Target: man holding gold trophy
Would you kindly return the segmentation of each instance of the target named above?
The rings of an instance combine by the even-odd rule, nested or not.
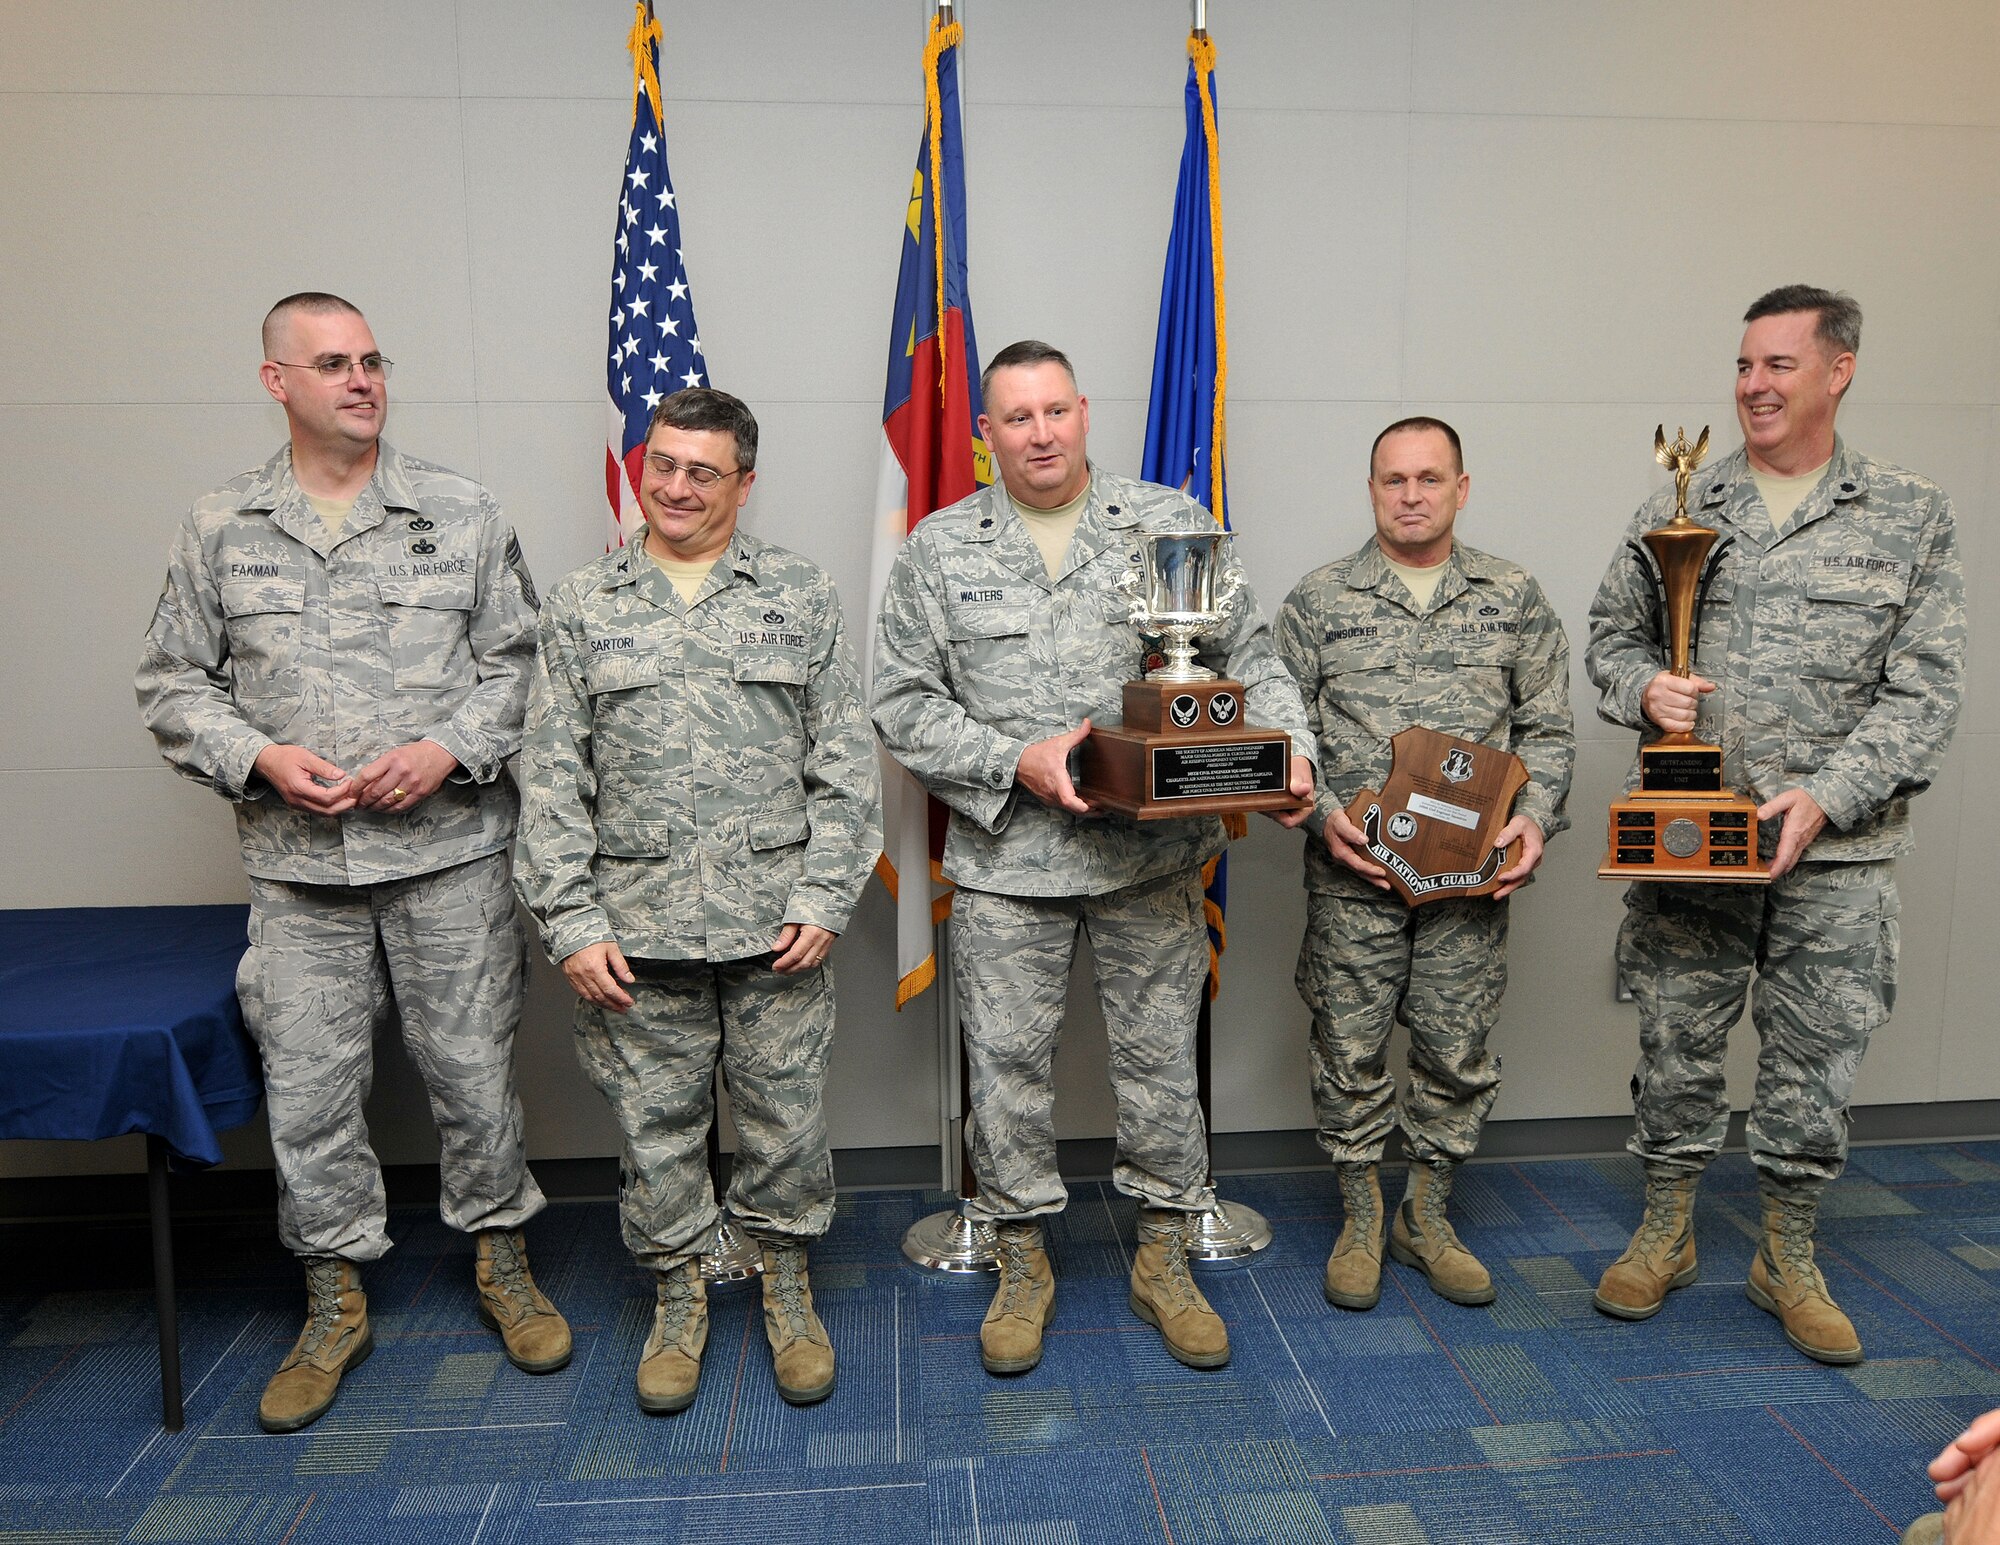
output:
[[[1451,1302],[1479,1306],[1497,1297],[1490,1275],[1445,1216],[1455,1171],[1473,1155],[1500,1084],[1500,1061],[1486,1049],[1506,984],[1507,896],[1529,879],[1563,816],[1574,756],[1567,641],[1560,621],[1535,579],[1519,566],[1461,544],[1453,532],[1470,487],[1457,432],[1440,420],[1418,416],[1389,425],[1371,447],[1368,487],[1376,529],[1359,551],[1310,572],[1286,600],[1276,627],[1281,655],[1299,683],[1317,741],[1322,784],[1306,847],[1307,926],[1297,972],[1298,989],[1312,1013],[1312,1083],[1319,1142],[1333,1162],[1346,1216],[1323,1277],[1328,1302],[1361,1311],[1378,1302],[1385,1247]],[[1378,1170],[1390,1132],[1401,1126],[1409,1165],[1408,1191],[1389,1223]],[[1410,1084],[1400,1100],[1385,1054],[1397,1018],[1410,1029]],[[1480,760],[1514,764],[1477,825]],[[1427,863],[1435,836],[1465,856],[1456,863]],[[1416,746],[1425,751],[1412,784],[1403,765]],[[1392,892],[1391,867],[1406,883]]]
[[[1640,1007],[1641,1052],[1633,1083],[1637,1128],[1629,1147],[1646,1165],[1644,1216],[1628,1248],[1602,1276],[1594,1303],[1611,1316],[1643,1320],[1697,1275],[1693,1227],[1695,1185],[1726,1133],[1725,1038],[1748,1000],[1761,1045],[1747,1141],[1759,1179],[1763,1233],[1746,1292],[1781,1322],[1792,1346],[1823,1363],[1858,1363],[1862,1343],[1816,1266],[1813,1244],[1820,1195],[1845,1164],[1851,1091],[1866,1045],[1894,1006],[1899,930],[1893,860],[1911,850],[1908,802],[1935,778],[1958,715],[1966,660],[1963,583],[1950,500],[1928,479],[1854,452],[1835,433],[1835,415],[1855,372],[1862,314],[1850,296],[1796,284],[1769,292],[1750,307],[1737,364],[1736,410],[1745,445],[1697,477],[1698,447],[1660,442],[1678,478],[1639,511],[1593,602],[1586,663],[1605,719],[1643,733],[1631,796],[1614,806],[1606,876],[1633,879],[1618,943],[1619,969]],[[1741,845],[1730,847],[1729,789],[1748,790]],[[1668,556],[1684,538],[1702,549],[1697,567]]]
[[[1055,1309],[1055,1284],[1040,1221],[1064,1208],[1053,1120],[1052,1066],[1079,931],[1091,938],[1118,1112],[1114,1185],[1141,1207],[1129,1303],[1185,1365],[1214,1369],[1229,1358],[1227,1330],[1194,1282],[1186,1260],[1188,1219],[1214,1207],[1193,1059],[1196,1017],[1208,961],[1200,869],[1225,843],[1216,815],[1233,791],[1272,774],[1261,745],[1289,736],[1261,800],[1289,825],[1309,816],[1313,776],[1302,706],[1239,567],[1208,513],[1180,492],[1097,471],[1086,458],[1088,406],[1061,351],[1031,340],[1003,348],[983,374],[981,427],[1001,473],[995,485],[926,518],[906,540],[888,577],[878,625],[873,720],[888,751],[952,812],[942,869],[954,884],[952,969],[963,1022],[973,1110],[966,1141],[978,1185],[967,1214],[994,1226],[1001,1280],[981,1331],[982,1365],[997,1375],[1033,1369]],[[1206,655],[1232,679],[1128,683],[1143,665],[1131,576],[1142,570],[1187,581],[1186,594],[1165,608],[1174,621],[1201,615]],[[1120,711],[1132,783],[1101,797],[1078,790],[1093,726],[1112,727]],[[1132,724],[1135,704],[1159,711],[1157,724]]]

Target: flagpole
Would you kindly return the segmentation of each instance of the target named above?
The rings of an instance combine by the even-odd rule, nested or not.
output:
[[[963,1207],[977,1192],[965,1140],[970,1113],[969,1074],[960,1027],[954,981],[950,919],[948,913],[933,924],[933,956],[936,974],[932,992],[938,1048],[940,1190],[955,1198],[954,1205],[918,1219],[905,1233],[901,1247],[905,1258],[918,1267],[951,1278],[985,1274],[998,1270],[997,1240],[992,1225],[967,1218]],[[954,22],[954,0],[937,0],[932,17],[940,29]],[[909,876],[902,883],[922,882],[928,894],[928,877]],[[944,198],[943,187],[932,187],[932,200]]]

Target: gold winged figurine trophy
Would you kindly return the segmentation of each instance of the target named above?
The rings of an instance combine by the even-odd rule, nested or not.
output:
[[[1680,882],[1769,883],[1768,866],[1758,853],[1757,801],[1723,787],[1721,747],[1699,741],[1690,732],[1674,732],[1641,747],[1638,791],[1611,803],[1607,852],[1599,877],[1621,880],[1668,880]],[[1682,428],[1669,445],[1662,425],[1656,429],[1655,458],[1675,473],[1676,509],[1672,520],[1640,538],[1657,565],[1663,596],[1670,671],[1680,677],[1691,676],[1691,650],[1703,569],[1719,533],[1694,523],[1686,513],[1689,484],[1709,445],[1708,427],[1691,447]]]

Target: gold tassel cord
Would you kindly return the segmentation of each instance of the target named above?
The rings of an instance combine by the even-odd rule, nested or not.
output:
[[[634,22],[626,43],[634,65],[633,94],[633,121],[636,126],[639,96],[643,90],[651,104],[656,124],[663,124],[663,111],[654,48],[662,38],[662,28],[645,0],[636,0]]]
[[[964,30],[958,21],[944,26],[933,13],[922,61],[925,80],[926,114],[935,271],[936,320],[940,360],[939,386],[941,402],[946,396],[946,352],[944,347],[946,242],[945,244],[942,178],[942,111],[938,69],[943,52],[961,43]]]
[[[1216,339],[1216,360],[1211,431],[1210,510],[1218,525],[1225,523],[1224,492],[1227,368],[1225,277],[1219,159],[1219,133],[1210,83],[1215,64],[1214,42],[1204,33],[1190,33],[1187,50],[1196,70],[1206,140]]]

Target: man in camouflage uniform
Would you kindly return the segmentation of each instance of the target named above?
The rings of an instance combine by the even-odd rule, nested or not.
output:
[[[575,1017],[581,1063],[617,1114],[625,1139],[620,1208],[626,1245],[657,1276],[655,1320],[637,1371],[638,1403],[649,1412],[680,1411],[695,1399],[708,1326],[699,1254],[719,1222],[705,1157],[719,1053],[740,1138],[727,1207],[762,1245],[765,1323],[781,1395],[796,1405],[824,1399],[835,1383],[834,1352],[810,1297],[805,1242],[825,1234],[835,1205],[832,1167],[821,1101],[836,1014],[828,949],[845,926],[880,849],[879,771],[834,585],[817,565],[736,529],[755,474],[757,423],[744,403],[721,391],[693,387],[661,401],[649,430],[639,492],[647,536],[568,575],[545,605],[524,756],[524,810],[516,876],[549,951],[581,998]]]
[[[172,766],[233,802],[251,897],[250,946],[238,971],[238,995],[263,1061],[284,1244],[305,1261],[310,1306],[306,1329],[264,1393],[258,1416],[267,1431],[296,1431],[330,1407],[341,1377],[373,1349],[357,1265],[389,1250],[382,1176],[364,1124],[376,1016],[394,1005],[438,1122],[443,1220],[475,1235],[478,1312],[524,1371],[551,1372],[570,1358],[570,1330],[529,1276],[521,1226],[546,1204],[528,1168],[511,1054],[522,1001],[526,943],[515,915],[506,857],[518,806],[501,766],[518,747],[533,647],[534,593],[518,543],[493,499],[479,485],[382,443],[388,368],[361,313],[338,297],[312,292],[281,300],[264,322],[262,383],[285,411],[291,439],[263,468],[242,474],[196,503],[177,536],[136,682],[143,717]]]
[[[1656,735],[1691,731],[1723,748],[1725,785],[1755,792],[1770,886],[1640,883],[1629,887],[1617,953],[1640,1010],[1641,1056],[1632,1082],[1638,1126],[1630,1147],[1646,1164],[1645,1216],[1627,1251],[1603,1275],[1594,1302],[1608,1315],[1641,1320],[1697,1274],[1691,1220],[1697,1178],[1722,1144],[1728,1114],[1723,1070],[1726,1038],[1748,995],[1761,1049],[1747,1136],[1761,1191],[1763,1239],[1747,1280],[1750,1299],[1779,1317],[1793,1346],[1823,1363],[1859,1362],[1862,1343],[1817,1270],[1812,1246],[1819,1194],[1844,1166],[1852,1085],[1870,1036],[1894,1007],[1899,928],[1892,860],[1911,849],[1907,803],[1935,778],[1959,711],[1966,653],[1963,585],[1950,500],[1927,479],[1852,451],[1835,433],[1835,414],[1854,373],[1862,316],[1852,298],[1797,284],[1765,294],[1749,310],[1737,365],[1736,407],[1745,445],[1696,478],[1689,515],[1719,532],[1696,621],[1697,668],[1714,676],[1669,674],[1662,610],[1637,538],[1672,516],[1675,493],[1664,487],[1635,516],[1592,605],[1587,665],[1605,720]]]
[[[998,1374],[1035,1367],[1054,1304],[1053,1279],[1037,1218],[1060,1211],[1067,1197],[1057,1171],[1051,1069],[1079,927],[1091,935],[1119,1116],[1113,1184],[1140,1202],[1142,1225],[1129,1302],[1186,1365],[1215,1368],[1228,1360],[1227,1331],[1192,1281],[1186,1262],[1186,1219],[1213,1206],[1191,1051],[1207,958],[1199,870],[1225,843],[1217,818],[1136,822],[1096,812],[1076,793],[1067,764],[1094,721],[1117,722],[1123,686],[1143,665],[1117,578],[1135,564],[1142,532],[1213,529],[1212,517],[1180,493],[1094,470],[1084,454],[1089,412],[1065,356],[1044,343],[1022,342],[1000,352],[983,376],[981,428],[998,462],[1001,482],[925,519],[904,545],[888,579],[878,630],[873,719],[889,752],[952,811],[943,869],[955,884],[953,958],[974,1106],[967,1140],[978,1184],[967,1213],[997,1226],[1002,1279],[981,1333],[983,1365]],[[1207,662],[1245,685],[1245,716],[1305,740],[1302,708],[1246,585]],[[1311,762],[1294,757],[1292,790],[1310,795]]]
[[[1496,1295],[1489,1272],[1457,1237],[1445,1213],[1454,1173],[1474,1152],[1500,1082],[1500,1060],[1486,1049],[1506,983],[1507,897],[1533,875],[1548,837],[1561,829],[1574,756],[1567,637],[1537,583],[1525,570],[1459,543],[1452,532],[1470,490],[1458,434],[1441,420],[1418,417],[1391,424],[1374,441],[1368,485],[1377,529],[1359,551],[1310,573],[1287,599],[1276,627],[1280,654],[1300,685],[1317,743],[1322,783],[1306,847],[1308,922],[1297,971],[1298,989],[1312,1012],[1313,1087],[1320,1143],[1336,1166],[1346,1219],[1325,1271],[1324,1296],[1339,1307],[1368,1310],[1379,1300],[1385,1228],[1378,1168],[1390,1131],[1400,1124],[1410,1162],[1408,1187],[1386,1241],[1396,1259],[1420,1268],[1435,1291],[1458,1304],[1490,1304]],[[1416,725],[1512,751],[1530,774],[1496,846],[1520,843],[1520,854],[1491,896],[1438,900],[1412,909],[1397,896],[1344,809],[1363,787],[1383,788],[1392,762],[1391,735]],[[1410,1030],[1410,1083],[1399,1104],[1384,1052],[1399,1013]]]

